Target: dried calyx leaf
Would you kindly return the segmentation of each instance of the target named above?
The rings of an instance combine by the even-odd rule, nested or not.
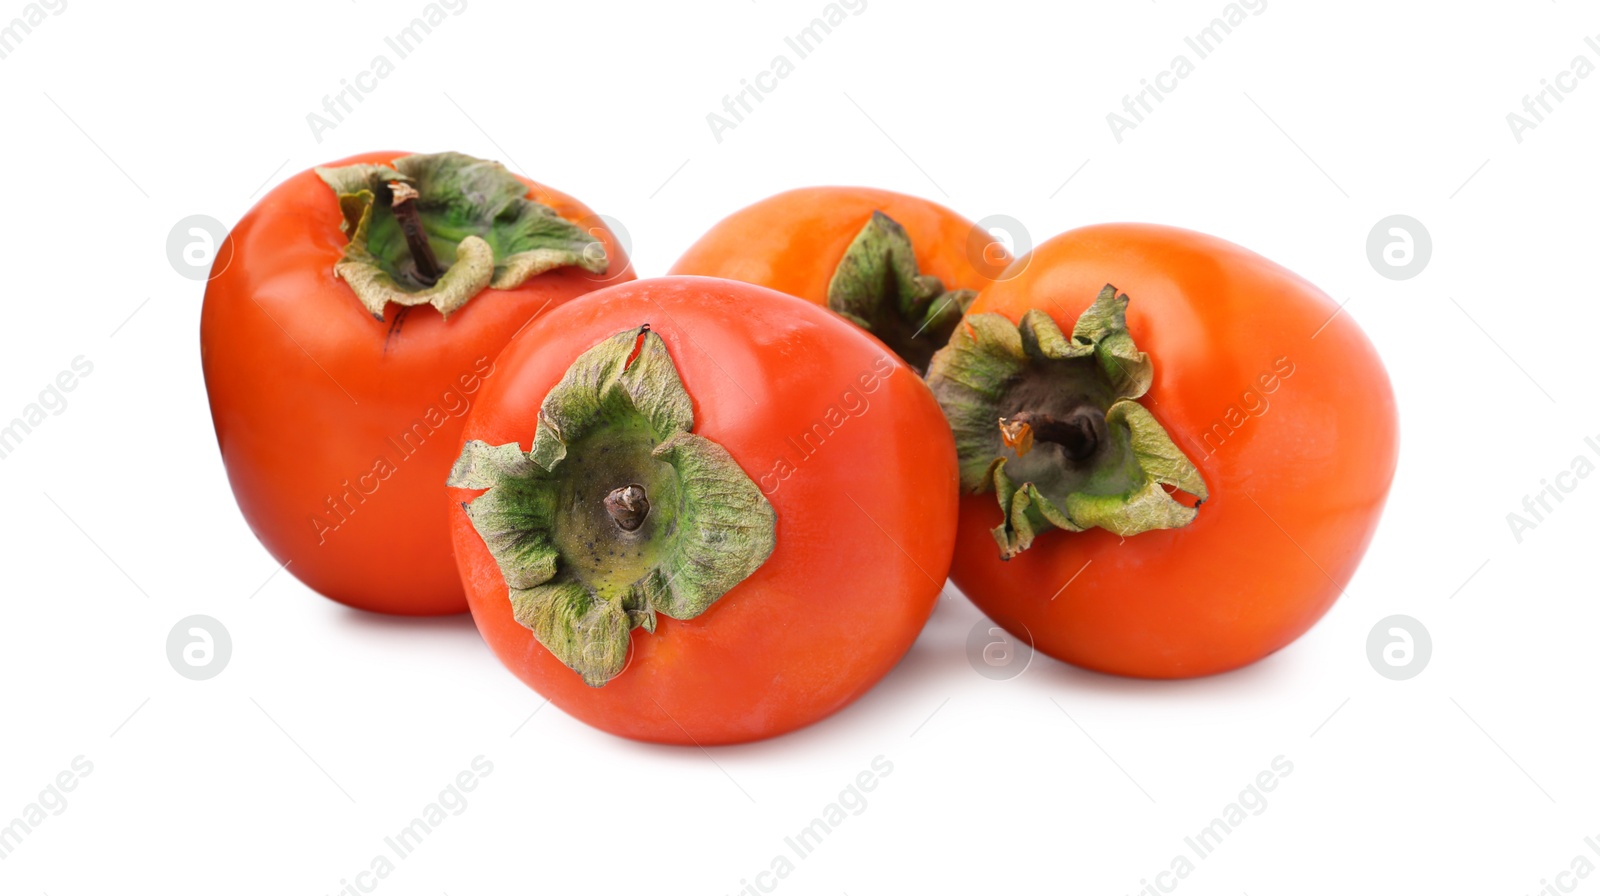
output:
[[[486,288],[510,289],[545,271],[570,265],[601,274],[608,264],[602,242],[578,225],[568,221],[547,206],[528,198],[528,187],[498,163],[454,153],[408,155],[395,160],[392,166],[365,164],[315,169],[337,196],[349,241],[334,272],[348,283],[365,309],[381,320],[389,303],[405,306],[430,304],[447,316]]]
[[[955,433],[963,489],[973,492],[995,491],[1004,519],[993,532],[1006,560],[1027,549],[1039,534],[1053,528],[1079,532],[1097,526],[1124,536],[1188,525],[1209,493],[1195,465],[1180,451],[1154,416],[1138,402],[1154,380],[1152,359],[1137,348],[1126,326],[1127,297],[1108,284],[1078,320],[1069,339],[1047,313],[1030,309],[1017,325],[997,313],[972,315],[954,330],[948,345],[934,357],[927,378]],[[1196,497],[1194,507],[1177,499],[1173,489]]]
[[[944,344],[976,294],[973,290],[947,290],[937,277],[920,274],[911,241],[901,225],[877,210],[852,242],[831,278],[828,291],[828,307],[875,335],[920,373],[925,370],[934,352]]]
[[[693,407],[661,338],[646,328],[623,331],[581,354],[543,401],[530,452],[513,443],[496,446],[470,440],[451,471],[448,485],[486,491],[463,506],[504,575],[516,620],[531,630],[539,642],[592,686],[601,686],[624,670],[633,628],[655,632],[657,613],[682,621],[696,617],[762,565],[775,547],[776,519],[771,503],[723,447],[693,432]]]

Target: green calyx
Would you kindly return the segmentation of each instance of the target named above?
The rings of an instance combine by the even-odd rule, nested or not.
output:
[[[581,354],[543,401],[530,452],[513,443],[496,446],[468,441],[449,476],[449,486],[487,490],[463,507],[497,563],[507,585],[516,620],[533,632],[539,642],[592,686],[602,686],[625,669],[633,628],[654,632],[658,613],[680,621],[694,618],[760,567],[775,548],[776,518],[772,506],[724,447],[691,432],[694,411],[662,339],[646,327],[621,332]]]
[[[1151,387],[1154,367],[1148,355],[1138,350],[1126,327],[1127,297],[1108,284],[1075,324],[1070,339],[1042,310],[1029,310],[1018,325],[995,313],[969,316],[932,361],[927,379],[955,434],[963,489],[975,493],[994,490],[1005,520],[992,531],[1006,560],[1027,549],[1038,535],[1052,528],[1080,532],[1097,526],[1123,536],[1188,525],[1209,493],[1197,469],[1174,443],[1154,416],[1136,401]],[[1178,501],[1170,489],[1184,491],[1198,499],[1194,507]]]
[[[911,242],[903,227],[881,212],[874,211],[871,218],[851,243],[829,282],[828,307],[876,336],[920,373],[925,371],[936,350],[943,345],[977,294],[971,290],[946,291],[939,278],[920,274]]]
[[[548,270],[572,265],[599,274],[609,265],[603,244],[581,227],[560,217],[553,209],[528,198],[528,187],[498,163],[456,153],[404,155],[391,166],[364,164],[314,170],[338,197],[348,242],[334,273],[348,283],[365,309],[382,321],[388,303],[406,306],[430,304],[447,316],[486,288],[511,289]],[[408,217],[418,232],[407,236]]]

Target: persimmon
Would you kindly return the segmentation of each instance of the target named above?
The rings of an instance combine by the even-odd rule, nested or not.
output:
[[[886,348],[834,314],[762,287],[714,278],[668,277],[613,286],[543,315],[507,346],[467,419],[449,493],[455,549],[473,616],[483,636],[509,670],[564,711],[603,730],[644,741],[706,745],[767,738],[815,722],[857,699],[905,654],[926,622],[944,585],[955,533],[956,461],[950,431],[925,384]]]
[[[1318,288],[1269,260],[1223,240],[1171,227],[1111,223],[1053,237],[1014,265],[1019,272],[984,291],[933,362],[927,379],[954,427],[964,492],[952,581],[993,620],[1043,653],[1091,669],[1135,677],[1178,678],[1221,672],[1254,662],[1294,641],[1325,613],[1353,575],[1378,523],[1396,466],[1398,430],[1394,396],[1381,359],[1354,320]]]
[[[421,155],[378,151],[295,175],[267,195],[237,224],[214,265],[201,316],[201,352],[211,411],[228,478],[245,519],[272,556],[312,589],[355,608],[407,615],[448,614],[467,609],[438,495],[458,449],[461,422],[485,383],[494,380],[498,351],[532,318],[609,282],[633,278],[627,260],[613,235],[577,200],[487,162],[452,153]]]

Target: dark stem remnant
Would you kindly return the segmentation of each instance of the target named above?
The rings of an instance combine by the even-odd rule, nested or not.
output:
[[[392,209],[404,235],[413,263],[413,274],[423,287],[430,287],[436,284],[443,272],[431,246],[415,202],[420,194],[414,187],[402,182],[392,182],[390,186],[393,196]]]
[[[603,501],[607,513],[618,528],[625,532],[633,532],[640,528],[649,512],[650,506],[645,489],[636,483],[612,490]]]
[[[1093,456],[1107,436],[1103,411],[1085,404],[1060,418],[1046,414],[1036,414],[1024,411],[1007,418],[1000,418],[999,423],[1003,442],[1006,446],[1015,450],[1019,457],[1031,451],[1035,440],[1056,444],[1062,447],[1067,459],[1075,463],[1083,462]]]

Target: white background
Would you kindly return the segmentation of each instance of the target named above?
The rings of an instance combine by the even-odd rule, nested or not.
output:
[[[1134,894],[1280,754],[1294,770],[1176,893],[1536,893],[1600,838],[1594,562],[1600,477],[1590,477],[1519,543],[1505,518],[1600,436],[1594,381],[1600,76],[1586,79],[1519,143],[1505,117],[1582,54],[1599,64],[1600,13],[1584,3],[1272,3],[1244,23],[1136,129],[1114,139],[1105,117],[1177,56],[1225,3],[973,3],[868,0],[718,143],[705,119],[825,7],[823,2],[537,3],[469,0],[319,143],[305,119],[424,8],[421,1],[142,4],[70,0],[0,62],[4,126],[0,198],[0,419],[9,420],[79,354],[95,369],[0,467],[4,577],[0,667],[0,825],[10,820],[80,754],[94,770],[0,865],[3,893],[335,893],[479,754],[494,765],[467,803],[373,890],[382,894],[546,892],[736,894],[880,754],[894,771],[774,892],[808,894],[1048,892]],[[773,742],[709,751],[641,746],[592,730],[548,707],[498,665],[465,617],[419,622],[360,614],[318,597],[275,568],[234,507],[209,423],[196,343],[202,284],[178,276],[164,252],[169,229],[194,213],[232,224],[270,186],[311,165],[373,148],[460,151],[501,160],[624,223],[640,273],[657,274],[721,215],[792,185],[857,182],[927,196],[976,219],[1003,213],[1024,222],[1034,241],[1087,222],[1134,219],[1189,226],[1247,245],[1318,283],[1368,332],[1388,364],[1402,411],[1402,459],[1387,513],[1347,597],[1295,645],[1248,669],[1206,680],[1151,684],[1092,675],[1041,658],[1013,681],[981,678],[964,647],[979,614],[953,589],[906,660],[875,691],[832,719]],[[177,619],[211,614],[233,633],[233,660],[216,679],[190,682],[169,666],[164,641]],[[1432,262],[1413,280],[1380,278],[1364,249],[1372,225],[1394,213],[1415,216],[1433,236]],[[1417,678],[1392,682],[1368,664],[1367,633],[1389,614],[1412,615],[1432,633],[1433,658]],[[1560,882],[1600,894],[1600,877]],[[25,7],[0,0],[0,23]]]

